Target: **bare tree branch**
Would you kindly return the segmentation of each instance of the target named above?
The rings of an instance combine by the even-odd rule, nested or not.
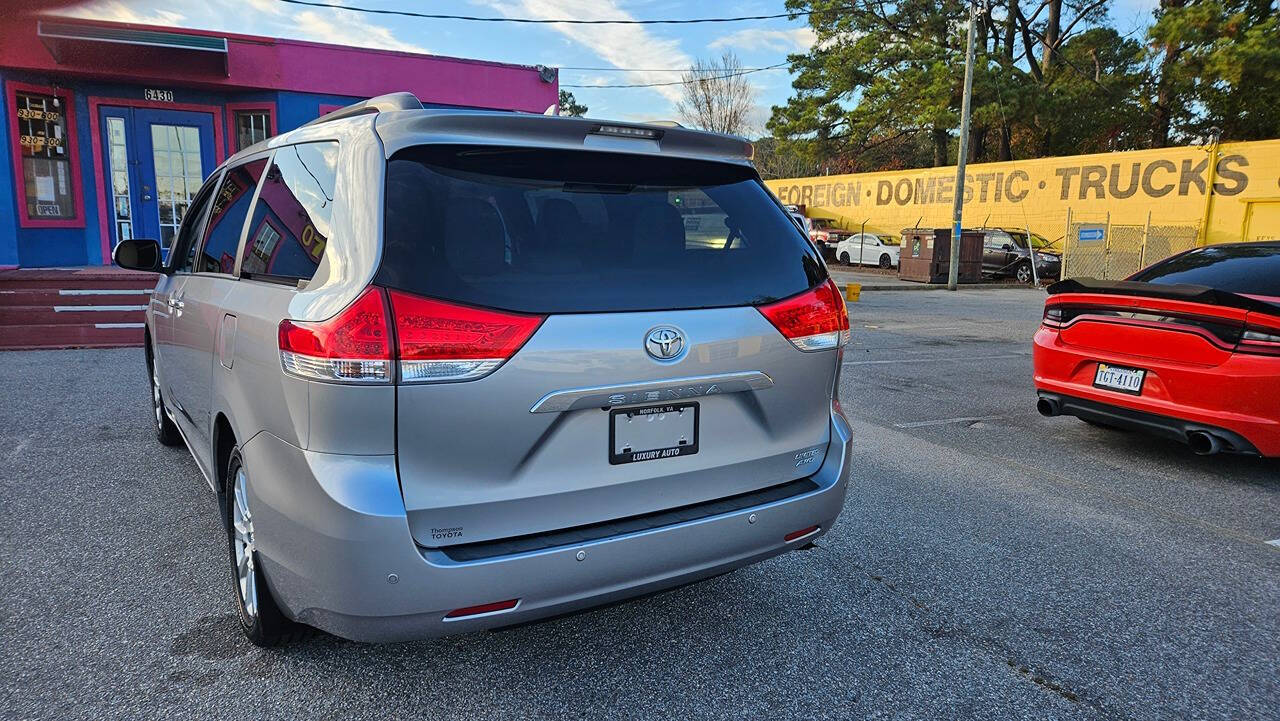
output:
[[[732,51],[727,51],[719,57],[707,60],[698,59],[682,77],[681,98],[676,104],[676,111],[683,121],[698,128],[723,133],[745,136],[750,133],[750,113],[754,106],[754,90],[745,76],[741,62]]]

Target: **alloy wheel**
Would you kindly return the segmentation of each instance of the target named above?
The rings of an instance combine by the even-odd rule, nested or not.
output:
[[[161,398],[161,392],[157,373],[153,366],[151,374],[152,397],[154,414],[157,427],[163,431],[163,410]]]
[[[234,550],[238,588],[243,608],[248,620],[252,623],[258,616],[258,596],[256,583],[253,524],[247,501],[247,478],[243,468],[237,468],[235,480],[232,520],[234,539]]]

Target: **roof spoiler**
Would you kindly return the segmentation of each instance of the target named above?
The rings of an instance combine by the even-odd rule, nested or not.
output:
[[[373,114],[396,110],[422,110],[423,106],[416,96],[411,93],[402,91],[378,96],[340,108],[317,118],[305,124],[304,127],[366,114]]]
[[[1265,313],[1275,315],[1280,308],[1275,305],[1250,297],[1195,284],[1157,284],[1140,281],[1113,281],[1090,278],[1077,278],[1058,281],[1047,287],[1047,294],[1078,293],[1148,297],[1184,301]]]

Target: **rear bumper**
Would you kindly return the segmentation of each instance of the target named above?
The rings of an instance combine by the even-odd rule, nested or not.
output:
[[[828,531],[843,506],[850,464],[851,434],[847,421],[833,413],[830,444],[824,464],[811,476],[817,490],[778,501],[643,531],[512,555],[459,563],[440,552],[421,549],[411,538],[392,456],[339,456],[303,451],[263,432],[243,446],[258,545],[268,582],[287,615],[345,638],[364,641],[395,641],[469,632],[546,618],[711,577],[800,547]],[[450,610],[519,598],[516,608],[491,614],[444,620]],[[783,536],[817,524],[819,532],[786,543]]]
[[[1041,391],[1037,397],[1050,400],[1057,404],[1061,414],[1132,430],[1142,431],[1186,443],[1191,432],[1207,432],[1223,440],[1228,452],[1251,454],[1259,453],[1250,441],[1238,433],[1218,426],[1195,422],[1175,417],[1139,411],[1117,405]]]
[[[1056,331],[1042,327],[1036,332],[1033,350],[1034,384],[1039,395],[1061,401],[1063,414],[1153,433],[1186,442],[1188,433],[1198,430],[1214,432],[1231,442],[1234,451],[1280,457],[1280,373],[1280,361],[1272,358],[1235,354],[1220,366],[1197,366],[1063,345]],[[1098,361],[1146,369],[1148,374],[1141,397],[1098,388],[1091,384]]]

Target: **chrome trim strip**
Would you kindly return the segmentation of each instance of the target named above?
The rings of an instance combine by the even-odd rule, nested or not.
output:
[[[721,374],[561,390],[546,394],[529,409],[533,413],[561,412],[586,408],[596,408],[673,400],[681,400],[725,393],[760,390],[773,387],[773,380],[760,370],[735,373]]]

